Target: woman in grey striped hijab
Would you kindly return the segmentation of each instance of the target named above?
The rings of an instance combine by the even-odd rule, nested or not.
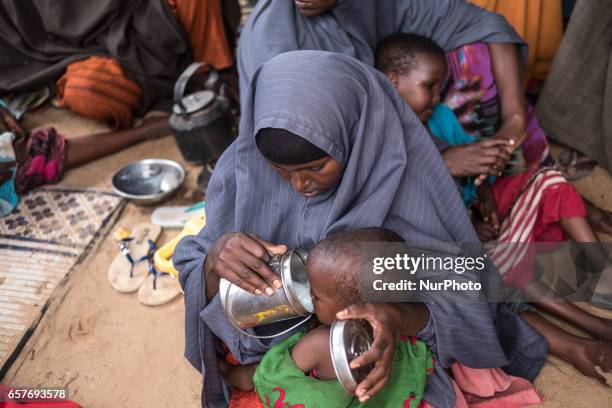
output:
[[[317,50],[337,52],[354,57],[369,65],[374,65],[374,54],[377,44],[390,35],[402,32],[410,32],[431,38],[448,52],[474,42],[519,44],[526,62],[527,45],[501,15],[493,13],[462,0],[263,0],[259,0],[242,31],[238,47],[238,68],[243,102],[249,82],[257,68],[266,61],[284,52],[296,50]],[[507,78],[520,83],[518,72],[515,78]]]
[[[283,54],[264,64],[254,75],[249,87],[239,136],[218,161],[207,192],[207,224],[198,235],[184,238],[177,247],[173,259],[185,292],[186,318],[186,358],[204,374],[206,407],[227,406],[227,390],[220,376],[216,362],[220,338],[242,365],[257,362],[275,341],[255,340],[237,332],[225,316],[214,287],[220,275],[249,290],[265,290],[274,286],[264,265],[267,250],[276,249],[271,243],[309,249],[328,234],[345,230],[367,227],[383,227],[393,230],[409,243],[432,245],[447,243],[479,243],[454,183],[427,131],[384,75],[351,57],[322,51],[297,51]],[[430,316],[418,336],[430,345],[439,364],[427,387],[425,398],[437,407],[453,407],[455,394],[444,368],[457,361],[472,367],[504,367],[512,374],[533,379],[543,363],[547,349],[547,343],[517,316],[502,307],[482,301],[458,302],[441,296],[425,300]],[[327,154],[326,160],[340,169],[337,179],[327,190],[299,187],[292,171],[289,177],[264,158],[257,146],[257,134],[263,129],[278,129],[297,135]]]

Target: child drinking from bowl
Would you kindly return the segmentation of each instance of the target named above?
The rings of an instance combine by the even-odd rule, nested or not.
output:
[[[225,380],[233,387],[243,390],[255,389],[265,406],[279,406],[287,403],[292,407],[379,407],[383,406],[417,408],[422,400],[428,375],[434,370],[431,352],[424,342],[405,336],[399,336],[396,345],[392,371],[387,385],[372,398],[366,397],[361,404],[358,398],[345,392],[336,377],[333,366],[329,344],[330,328],[338,313],[359,300],[359,287],[358,276],[362,268],[363,256],[357,249],[360,243],[402,242],[401,238],[390,230],[370,228],[332,235],[318,243],[309,254],[305,270],[310,284],[315,313],[320,325],[306,333],[297,333],[271,348],[259,364],[233,367],[223,363],[221,369]]]

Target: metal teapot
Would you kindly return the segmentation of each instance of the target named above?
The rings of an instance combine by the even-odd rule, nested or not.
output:
[[[214,90],[219,80],[218,72],[210,68],[208,78],[204,85],[204,89],[185,95],[187,84],[192,77],[204,63],[192,63],[181,75],[175,85],[173,113],[170,118],[169,123],[180,151],[185,160],[194,163],[209,163],[217,160],[223,152],[235,139],[233,128],[233,119],[231,113],[231,103],[226,94],[226,85],[221,85],[218,93]]]

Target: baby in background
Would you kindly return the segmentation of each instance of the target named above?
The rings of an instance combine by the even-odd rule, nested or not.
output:
[[[401,336],[397,342],[392,371],[388,384],[378,393],[362,403],[355,397],[346,393],[336,379],[329,346],[330,326],[335,320],[338,312],[359,301],[359,275],[363,268],[364,256],[360,249],[361,243],[383,243],[404,241],[396,234],[383,228],[367,228],[330,235],[320,242],[310,252],[306,266],[306,271],[310,284],[315,313],[320,325],[305,333],[298,333],[273,346],[258,365],[231,367],[223,363],[221,368],[224,378],[229,385],[244,390],[256,390],[262,402],[271,406],[281,400],[291,406],[322,407],[372,407],[389,406],[418,407],[423,397],[427,376],[433,371],[433,362],[430,350],[424,343],[415,339]]]

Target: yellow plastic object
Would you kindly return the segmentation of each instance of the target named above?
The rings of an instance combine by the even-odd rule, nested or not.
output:
[[[174,267],[171,258],[178,243],[183,237],[190,235],[197,235],[206,223],[206,218],[205,214],[200,215],[200,216],[190,219],[185,225],[182,230],[177,236],[157,250],[154,255],[154,263],[155,267],[158,271],[168,273],[175,277],[178,277],[178,272]]]

